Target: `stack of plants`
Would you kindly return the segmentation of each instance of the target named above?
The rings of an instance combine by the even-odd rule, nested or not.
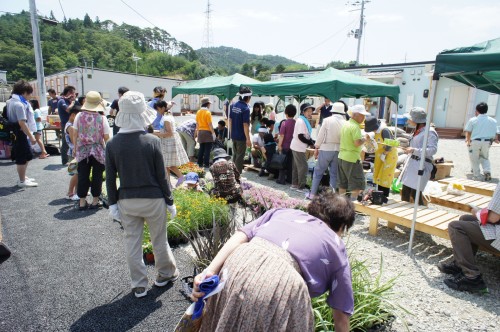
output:
[[[308,203],[304,200],[289,197],[286,193],[266,187],[259,187],[246,184],[242,184],[243,192],[243,199],[244,203],[250,210],[255,217],[259,217],[268,210],[276,208],[288,208],[306,211]]]
[[[177,210],[177,215],[173,220],[169,221],[167,229],[168,238],[170,243],[178,243],[187,241],[185,234],[189,234],[194,230],[200,230],[211,229],[213,225],[213,220],[215,219],[223,224],[227,224],[229,219],[229,207],[225,199],[210,196],[203,192],[185,189],[177,189],[173,191],[174,200]],[[166,217],[170,220],[170,216]]]
[[[192,162],[189,162],[185,164],[180,166],[179,169],[181,173],[185,175],[186,174],[190,172],[194,172],[197,173],[200,178],[202,178],[205,176],[205,172],[203,168],[199,167],[196,163]]]

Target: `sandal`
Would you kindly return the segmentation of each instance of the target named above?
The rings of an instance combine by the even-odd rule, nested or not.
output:
[[[88,207],[88,209],[94,210],[99,209],[102,207],[102,204],[99,202],[95,204],[90,204]]]
[[[79,210],[82,211],[86,210],[87,209],[91,207],[89,205],[86,201],[84,206],[78,206]]]

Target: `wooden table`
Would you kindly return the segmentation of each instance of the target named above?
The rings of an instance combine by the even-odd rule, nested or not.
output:
[[[469,193],[473,193],[492,197],[497,185],[497,184],[493,183],[477,181],[465,179],[450,177],[451,178],[446,178],[438,180],[439,183],[447,184],[454,183],[459,183],[465,186],[465,191]]]

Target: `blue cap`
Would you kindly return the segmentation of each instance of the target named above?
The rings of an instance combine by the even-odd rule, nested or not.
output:
[[[197,173],[193,172],[190,172],[185,175],[185,179],[184,183],[191,184],[197,184],[199,181],[199,175]]]

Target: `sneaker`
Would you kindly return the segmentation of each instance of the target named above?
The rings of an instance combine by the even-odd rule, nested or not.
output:
[[[479,275],[475,278],[471,279],[466,277],[463,273],[459,273],[451,278],[444,280],[444,283],[450,288],[460,291],[476,292],[487,293],[488,289],[486,285],[483,280],[481,275]]]
[[[484,173],[484,181],[491,181],[492,178],[490,173]]]
[[[291,185],[289,189],[293,190],[297,190],[298,188],[298,186],[294,185],[292,185],[292,187]]]
[[[36,181],[35,178],[24,177],[26,178],[24,179],[31,182],[35,182]]]
[[[295,189],[297,192],[302,193],[308,194],[310,191],[309,189],[305,188],[299,188]]]
[[[136,287],[132,289],[132,290],[136,298],[141,298],[146,296],[147,295],[147,291],[145,287]]]
[[[453,261],[449,263],[442,262],[437,265],[438,269],[443,273],[453,275],[455,275],[462,272],[461,268],[458,265],[457,266],[455,261]]]
[[[70,197],[68,198],[73,201],[78,201],[80,199],[78,195],[76,194],[75,194]]]
[[[39,185],[35,182],[29,181],[30,180],[26,180],[24,181],[19,181],[17,182],[17,186],[21,188],[32,187],[36,187]]]
[[[305,197],[306,200],[310,200],[314,199],[315,195],[314,195],[310,193],[308,193]]]
[[[173,283],[174,282],[178,279],[179,275],[179,274],[177,271],[173,276],[167,277],[163,277],[159,275],[158,276],[155,281],[155,285],[159,287],[162,287],[166,285],[171,282]]]

